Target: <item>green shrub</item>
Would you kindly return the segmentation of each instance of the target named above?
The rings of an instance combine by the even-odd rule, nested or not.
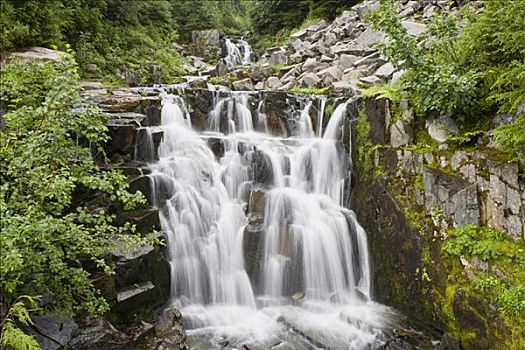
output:
[[[1,321],[4,329],[2,340],[9,349],[13,339],[19,339],[14,321],[23,323],[27,307],[31,308],[29,301],[37,298],[48,312],[67,313],[84,311],[90,314],[102,314],[109,306],[93,284],[92,277],[79,261],[92,261],[102,272],[111,273],[111,269],[104,259],[106,252],[118,245],[138,245],[149,241],[136,236],[134,225],[115,226],[115,214],[100,208],[113,202],[127,209],[144,202],[142,195],[129,193],[125,176],[116,171],[103,171],[94,162],[90,152],[97,152],[103,156],[102,144],[108,139],[105,117],[97,107],[80,98],[79,70],[71,55],[65,55],[62,61],[55,64],[47,63],[24,64],[13,61],[2,68],[3,95],[2,102],[7,109],[0,142],[0,213],[1,219],[0,252],[1,256],[0,279],[1,310],[14,310]],[[78,195],[83,192],[94,193],[100,199],[98,203],[84,206],[78,203]]]

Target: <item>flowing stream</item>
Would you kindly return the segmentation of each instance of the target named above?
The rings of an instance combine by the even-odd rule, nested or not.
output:
[[[392,324],[393,311],[371,300],[371,276],[367,245],[367,236],[351,210],[343,207],[343,192],[352,164],[339,139],[348,104],[342,103],[333,112],[323,133],[322,124],[324,101],[318,103],[322,106],[315,131],[309,111],[313,102],[306,102],[298,119],[298,132],[290,137],[277,137],[266,133],[265,117],[260,108],[252,116],[244,93],[233,93],[223,98],[215,98],[213,111],[209,115],[209,130],[200,133],[193,130],[190,115],[182,98],[174,95],[164,95],[160,127],[149,128],[147,136],[157,131],[164,132],[158,151],[158,160],[150,164],[153,202],[159,208],[162,229],[167,238],[171,268],[171,304],[181,309],[191,345],[198,349],[232,348],[239,349],[376,349],[384,343],[381,336],[385,328]],[[209,146],[209,140],[218,140],[223,146],[223,152],[216,155]]]

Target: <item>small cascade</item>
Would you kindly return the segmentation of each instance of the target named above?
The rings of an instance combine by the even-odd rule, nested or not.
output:
[[[230,38],[225,38],[225,45],[227,54],[224,58],[225,63],[228,68],[233,68],[239,65],[243,65],[250,64],[252,58],[253,52],[250,45],[246,41],[242,39],[237,39],[235,44]]]
[[[350,163],[338,137],[347,108],[347,103],[340,104],[331,116],[322,137],[316,136],[311,118],[312,101],[305,102],[298,121],[297,134],[286,138],[273,136],[265,132],[264,99],[259,100],[253,116],[245,93],[214,94],[214,108],[209,114],[209,131],[198,133],[193,130],[189,112],[180,96],[164,95],[160,129],[163,134],[158,150],[158,160],[149,164],[154,206],[159,207],[162,230],[167,238],[172,280],[171,295],[173,304],[181,309],[191,343],[201,349],[214,349],[226,341],[233,347],[268,348],[278,343],[289,349],[375,349],[383,344],[380,335],[393,316],[389,309],[371,301],[371,278],[366,235],[352,211],[342,206],[344,186]],[[208,145],[209,138],[222,141],[223,151],[215,155]],[[322,112],[317,113],[317,130],[321,134]],[[257,191],[264,194],[262,202],[253,202]]]

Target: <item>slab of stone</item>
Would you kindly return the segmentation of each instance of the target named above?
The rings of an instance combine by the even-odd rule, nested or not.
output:
[[[299,79],[301,86],[309,88],[315,87],[321,80],[316,74],[312,73],[307,73]]]
[[[233,90],[238,91],[253,91],[254,89],[253,84],[250,78],[244,78],[246,79],[239,80],[232,83]]]
[[[411,21],[402,21],[402,24],[409,34],[413,36],[418,36],[427,31],[427,27],[424,24]]]
[[[388,62],[379,67],[374,74],[375,75],[385,80],[389,79],[391,77],[395,70],[393,65],[392,64]]]
[[[347,54],[341,54],[339,57],[339,67],[343,70],[353,67],[353,63],[358,60],[358,56]]]

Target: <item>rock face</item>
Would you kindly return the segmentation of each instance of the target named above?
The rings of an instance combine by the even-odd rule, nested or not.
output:
[[[512,240],[524,240],[524,205],[525,181],[518,177],[519,167],[517,163],[502,160],[483,150],[438,150],[423,152],[405,147],[405,143],[398,140],[396,123],[400,121],[411,124],[405,116],[398,116],[397,121],[390,125],[392,117],[388,102],[384,100],[374,100],[366,99],[364,105],[366,120],[370,128],[366,133],[358,134],[359,142],[372,141],[370,148],[354,149],[356,176],[351,206],[368,234],[369,242],[374,269],[374,283],[377,300],[396,307],[408,315],[456,334],[469,335],[461,338],[461,347],[445,334],[438,349],[493,349],[510,335],[494,306],[489,305],[476,294],[448,279],[452,262],[441,253],[442,240],[451,229],[471,224],[492,227],[507,233]],[[479,260],[463,264],[488,269]],[[371,157],[366,157],[367,152],[371,152]]]

